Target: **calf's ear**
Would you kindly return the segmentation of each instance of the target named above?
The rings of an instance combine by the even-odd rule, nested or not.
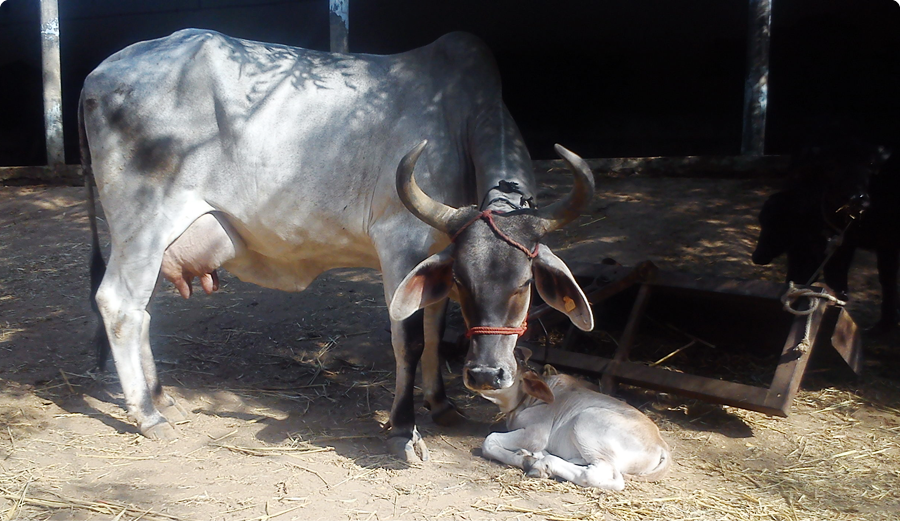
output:
[[[528,370],[523,376],[523,387],[526,394],[549,404],[553,402],[555,398],[552,391],[543,379],[534,371]]]
[[[389,308],[389,312],[392,319],[397,321],[406,319],[418,310],[444,299],[449,295],[452,287],[453,245],[429,257],[417,265],[401,282],[392,297]]]
[[[553,308],[567,315],[576,327],[585,331],[592,331],[594,324],[592,310],[584,295],[567,266],[547,246],[540,244],[537,257],[533,260],[532,267],[536,289],[543,300]]]

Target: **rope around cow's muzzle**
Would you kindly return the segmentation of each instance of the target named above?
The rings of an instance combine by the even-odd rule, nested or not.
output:
[[[492,326],[475,326],[468,329],[466,333],[466,338],[469,339],[473,336],[478,335],[513,335],[522,336],[527,330],[527,319],[518,327]]]

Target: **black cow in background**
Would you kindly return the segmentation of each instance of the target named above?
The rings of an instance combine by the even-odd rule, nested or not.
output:
[[[848,274],[856,248],[876,251],[882,294],[881,318],[873,330],[883,332],[896,327],[898,317],[898,303],[897,274],[900,267],[900,171],[900,156],[890,160],[890,151],[883,147],[870,146],[854,140],[844,140],[840,143],[830,142],[824,146],[808,147],[794,157],[791,176],[785,189],[771,196],[765,203],[759,215],[760,235],[752,259],[755,264],[766,265],[782,254],[787,254],[787,281],[803,284],[813,283],[821,274],[826,284],[845,300],[848,293]]]

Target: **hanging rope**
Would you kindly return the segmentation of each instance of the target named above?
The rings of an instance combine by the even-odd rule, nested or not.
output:
[[[787,291],[781,297],[781,301],[785,310],[795,315],[802,316],[811,315],[817,307],[820,299],[827,300],[838,306],[845,306],[847,303],[829,294],[823,289],[820,291],[814,289],[800,288],[796,287],[793,282],[789,282]],[[793,306],[794,301],[805,296],[810,299],[810,305],[808,309],[804,310],[795,309]]]
[[[820,300],[827,300],[838,306],[843,306],[847,303],[829,294],[823,289],[819,291],[815,289],[803,288],[795,287],[794,282],[789,282],[787,291],[782,295],[781,300],[784,309],[794,315],[807,317],[804,329],[804,334],[802,338],[794,348],[802,353],[809,351],[812,347],[811,330],[812,326],[813,314],[819,307]],[[793,307],[793,303],[798,299],[804,297],[809,299],[809,305],[807,310],[799,310]]]

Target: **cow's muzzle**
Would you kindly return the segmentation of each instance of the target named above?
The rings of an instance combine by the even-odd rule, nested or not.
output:
[[[464,383],[467,388],[476,392],[481,391],[498,390],[508,387],[512,382],[510,373],[503,368],[480,365],[467,365],[463,370]]]

